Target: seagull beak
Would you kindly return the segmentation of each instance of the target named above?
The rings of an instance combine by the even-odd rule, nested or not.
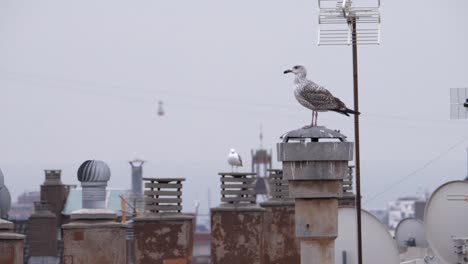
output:
[[[292,70],[288,69],[283,72],[285,74],[292,73]]]

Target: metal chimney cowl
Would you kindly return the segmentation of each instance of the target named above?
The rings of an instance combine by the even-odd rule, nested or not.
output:
[[[115,213],[106,208],[106,191],[107,183],[110,178],[110,170],[108,166],[105,162],[98,160],[86,160],[79,168],[77,174],[78,179],[81,183],[82,189],[82,209],[73,212],[72,217],[73,219],[84,218],[115,218]]]

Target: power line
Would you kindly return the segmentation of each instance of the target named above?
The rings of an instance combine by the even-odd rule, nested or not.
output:
[[[427,162],[423,165],[412,172],[408,174],[389,186],[387,188],[371,197],[365,201],[365,204],[369,203],[379,197],[386,193],[397,186],[415,175],[431,165],[442,158],[444,156],[450,152],[461,144],[468,140],[468,136],[467,136],[456,143],[449,148],[438,155],[434,158]]]
[[[290,112],[289,116],[297,116],[298,108],[292,105],[288,105],[275,103],[269,103],[250,101],[237,101],[230,98],[206,96],[195,95],[191,95],[184,92],[178,92],[174,90],[151,89],[151,90],[142,87],[136,88],[131,88],[120,85],[100,83],[89,81],[58,79],[52,80],[52,76],[43,76],[35,74],[16,72],[11,72],[0,69],[0,74],[4,74],[0,78],[16,81],[20,81],[35,82],[35,85],[48,88],[59,88],[62,92],[64,87],[63,83],[68,83],[70,88],[85,93],[101,96],[112,97],[120,100],[146,103],[154,105],[157,100],[148,99],[147,95],[144,98],[117,94],[115,90],[136,92],[160,97],[177,97],[178,100],[182,99],[186,99],[192,102],[199,102],[204,104],[209,103],[221,104],[222,109],[228,108],[227,104],[237,107],[241,106],[243,110],[251,111],[252,108],[263,111],[267,108],[282,109],[282,114],[286,111]],[[428,119],[419,117],[396,116],[367,113],[363,113],[362,117],[364,121],[369,119],[386,120],[403,121],[423,123],[441,123],[453,125],[467,125],[464,123],[457,123],[447,120]],[[174,105],[181,108],[193,108],[203,110],[209,110],[213,108],[211,105],[208,109],[198,107],[194,107],[194,105],[173,103],[165,104],[169,106]],[[101,90],[82,89],[89,87],[97,87]],[[40,85],[44,83],[48,83],[47,86]],[[106,91],[101,91],[103,87]]]

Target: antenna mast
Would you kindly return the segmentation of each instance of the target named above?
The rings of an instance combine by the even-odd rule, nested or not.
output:
[[[366,6],[355,3],[351,0],[318,0],[319,10],[319,32],[318,45],[352,45],[353,71],[354,103],[354,110],[359,113],[359,109],[357,45],[376,45],[380,44],[380,24],[381,20],[380,11],[380,0],[375,0],[375,6]],[[356,157],[355,161],[356,183],[356,203],[357,233],[358,263],[363,264],[362,245],[361,214],[360,151],[359,115],[354,115],[355,141],[355,147]],[[367,4],[370,1],[361,1]],[[360,28],[356,28],[359,23]]]

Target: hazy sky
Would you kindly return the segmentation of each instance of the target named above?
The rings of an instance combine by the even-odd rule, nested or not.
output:
[[[209,189],[214,207],[219,201],[219,181],[217,173],[229,169],[225,159],[229,148],[234,147],[249,161],[251,148],[259,147],[259,126],[264,128],[264,145],[274,150],[281,134],[310,123],[310,112],[297,103],[292,92],[292,76],[282,75],[283,70],[297,64],[304,64],[308,69],[310,78],[326,87],[352,107],[352,68],[350,47],[317,47],[317,1],[240,0],[232,1],[209,0],[187,1],[113,1],[3,0],[0,4],[0,71],[1,111],[0,164],[13,197],[26,190],[36,190],[44,180],[43,169],[62,169],[64,183],[77,184],[76,173],[78,166],[86,159],[101,159],[108,163],[113,174],[109,186],[127,188],[130,183],[129,159],[140,158],[149,161],[144,166],[144,177],[185,177],[184,207],[191,211],[197,198],[206,212]],[[449,87],[468,87],[468,15],[468,0],[382,1],[382,45],[359,47],[363,200],[365,208],[381,207],[398,196],[415,194],[432,189],[449,180],[466,177],[466,151],[468,132],[468,120],[449,121]],[[353,119],[334,113],[319,114],[319,125],[340,130],[353,140]],[[442,154],[441,158],[374,200],[368,199]],[[164,101],[166,115],[158,118],[156,111],[158,100]],[[443,153],[458,143],[447,155]]]

